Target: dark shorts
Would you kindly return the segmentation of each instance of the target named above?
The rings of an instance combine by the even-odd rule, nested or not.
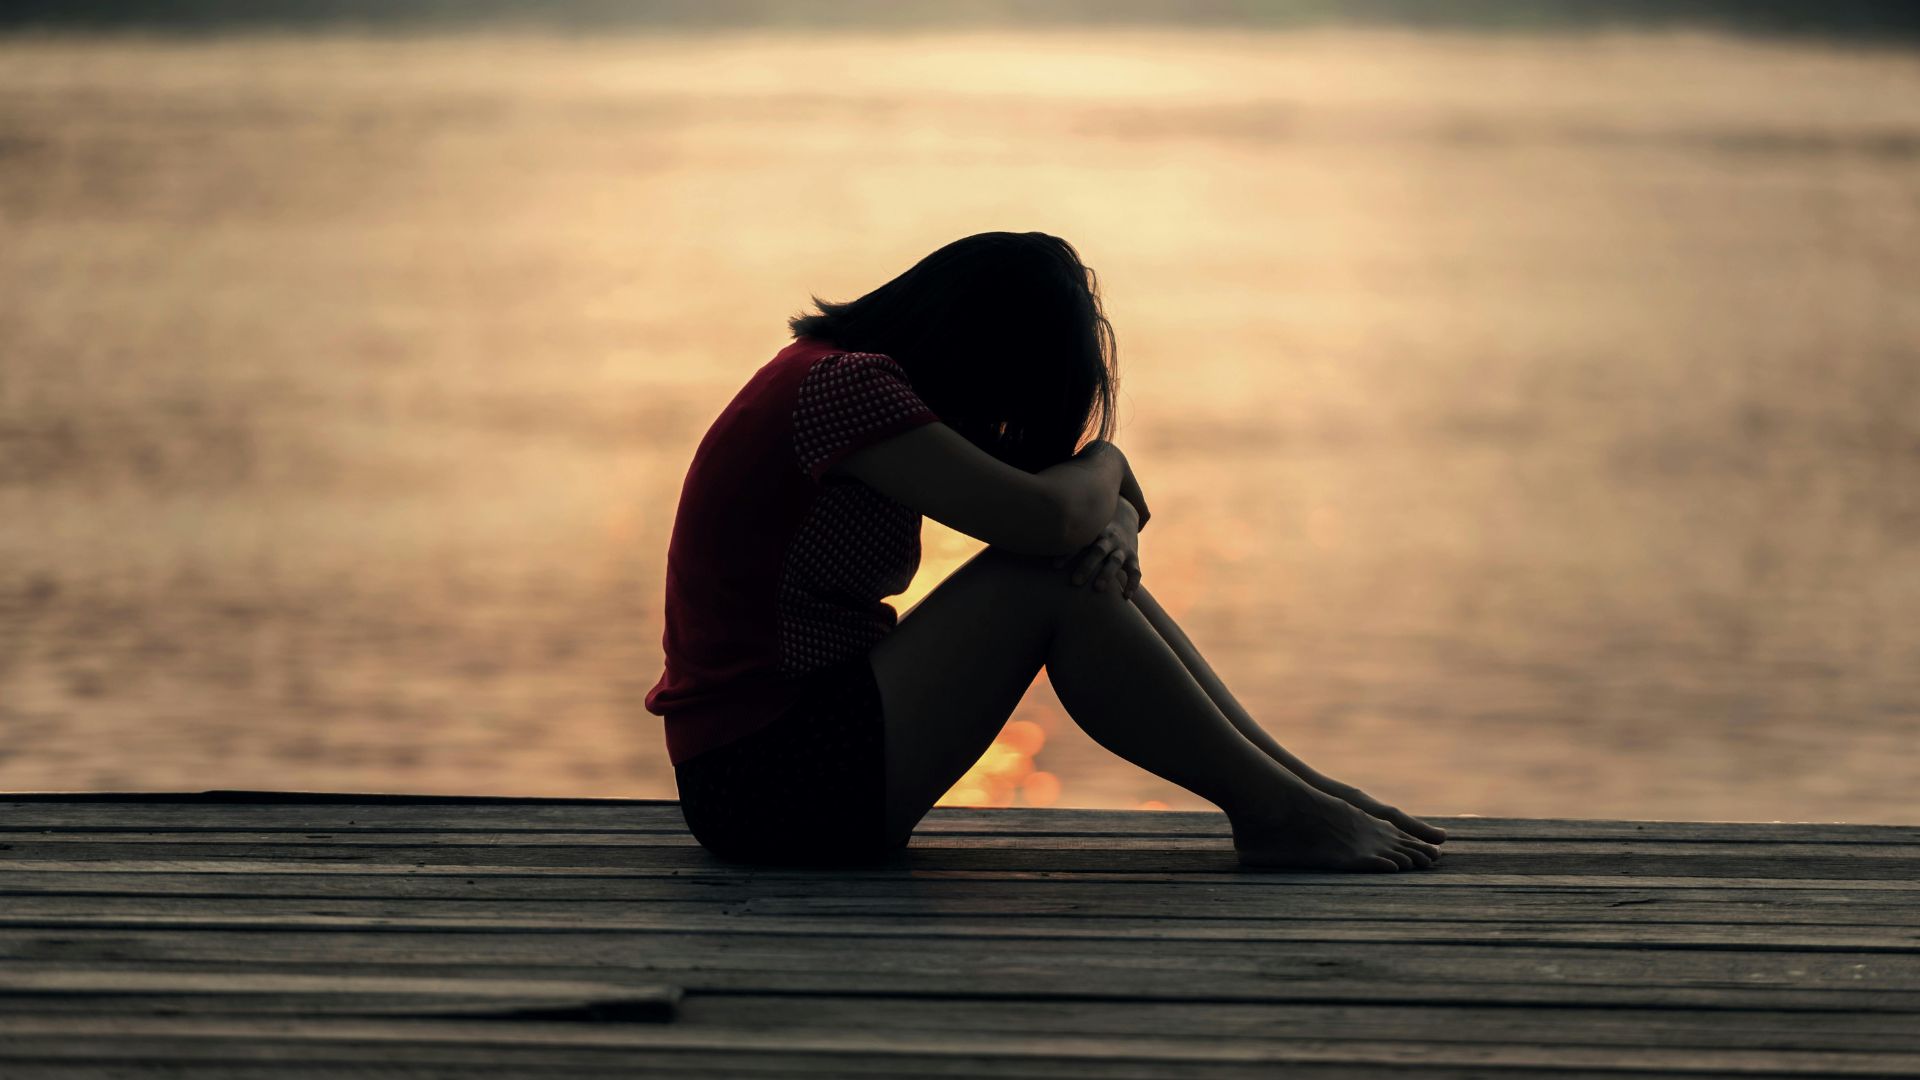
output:
[[[806,675],[799,700],[768,726],[681,763],[675,770],[682,811],[690,831],[703,846],[724,859],[755,863],[822,864],[868,861],[883,857],[889,849],[884,830],[885,784],[884,725],[880,694],[868,657],[864,655]]]

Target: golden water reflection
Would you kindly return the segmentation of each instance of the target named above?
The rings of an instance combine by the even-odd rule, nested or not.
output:
[[[853,295],[948,239],[985,228],[1043,228],[1071,238],[1101,273],[1122,346],[1124,444],[1157,511],[1142,543],[1148,581],[1264,725],[1324,769],[1428,813],[1919,821],[1920,622],[1920,74],[1906,54],[1703,37],[1084,31],[937,35],[0,40],[0,789],[278,788],[671,796],[658,725],[638,704],[659,670],[660,581],[674,497],[695,440],[809,295]],[[953,799],[1018,805],[1199,806],[1196,799],[1108,756],[1071,725],[1042,681]],[[971,543],[930,528],[926,569],[899,606],[924,594]]]

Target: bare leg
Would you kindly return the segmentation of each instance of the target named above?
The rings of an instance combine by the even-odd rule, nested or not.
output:
[[[1241,705],[1173,618],[1142,584],[1134,593],[1133,601],[1226,718],[1252,743],[1315,789],[1344,800],[1418,838],[1437,844],[1445,841],[1446,831],[1374,798],[1357,788],[1325,776],[1285,749]]]
[[[1098,742],[1118,755],[1217,804],[1230,815],[1241,860],[1249,864],[1385,871],[1431,864],[1436,848],[1311,787],[1246,739],[1220,711],[1139,609],[1114,593],[1072,586],[1067,572],[1038,559],[987,549],[950,575],[872,651],[872,665],[880,685],[887,726],[888,833],[902,840],[935,801],[983,753],[1043,664],[1068,713]]]

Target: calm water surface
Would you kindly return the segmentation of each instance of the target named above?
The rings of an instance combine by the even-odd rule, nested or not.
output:
[[[673,503],[692,445],[737,386],[783,344],[782,321],[808,298],[856,295],[947,239],[986,228],[1042,228],[1071,238],[1100,272],[1123,348],[1125,445],[1157,510],[1142,543],[1148,581],[1265,725],[1324,769],[1431,813],[1920,822],[1920,68],[1910,56],[1685,37],[1568,38],[1076,33],[925,37],[121,41],[0,40],[0,789],[279,788],[671,796],[658,724],[639,703],[659,671],[660,583]],[[1074,729],[1042,682],[956,801],[1199,807],[1195,798],[1104,754]],[[932,525],[914,601],[975,546]]]

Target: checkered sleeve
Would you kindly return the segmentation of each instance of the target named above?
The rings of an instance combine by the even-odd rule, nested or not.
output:
[[[816,361],[799,384],[794,414],[795,445],[800,469],[818,482],[829,468],[853,452],[938,418],[914,391],[897,361],[877,353],[840,353]]]

